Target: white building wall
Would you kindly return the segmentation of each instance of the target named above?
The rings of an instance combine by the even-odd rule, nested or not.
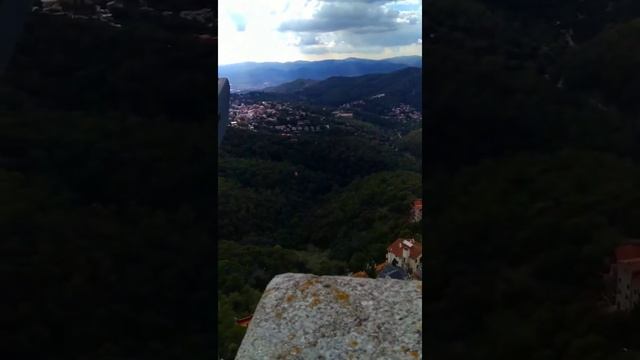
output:
[[[617,289],[616,296],[616,306],[619,310],[628,311],[634,308],[638,303],[640,299],[639,291],[638,287],[634,287],[632,283],[632,273],[623,267],[619,266],[617,273],[616,285]]]
[[[398,266],[403,267],[404,265],[404,260],[402,257],[398,257],[393,254],[392,252],[388,252],[387,255],[387,262],[388,264],[392,264],[393,260],[396,260]]]
[[[412,273],[416,271],[416,264],[415,260],[410,258],[408,262],[408,266]]]
[[[386,263],[391,264],[395,260],[397,261],[397,265],[404,268],[407,268],[413,272],[417,271],[420,265],[420,260],[419,262],[420,257],[417,259],[409,258],[407,253],[407,258],[401,257],[396,257],[393,253],[388,251],[386,257]]]

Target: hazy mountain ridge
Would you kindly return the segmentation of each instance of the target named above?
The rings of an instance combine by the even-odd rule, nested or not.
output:
[[[304,61],[281,63],[274,62],[258,63],[251,62],[218,66],[218,77],[229,77],[231,86],[234,90],[259,90],[300,79],[317,80],[323,80],[335,76],[359,76],[368,74],[387,73],[395,71],[411,66],[421,66],[421,56],[410,56],[378,60],[349,58],[341,60]]]
[[[354,77],[338,76],[311,83],[307,80],[300,79],[274,87],[266,89],[265,93],[286,95],[293,100],[302,100],[321,105],[337,106],[347,103],[360,100],[369,100],[374,97],[376,102],[393,105],[404,103],[412,106],[418,109],[422,109],[422,86],[421,82],[422,68],[408,67],[394,72],[382,74],[371,74]]]
[[[315,84],[318,83],[318,80],[304,79],[298,79],[291,82],[286,83],[278,85],[279,86],[269,87],[261,90],[264,92],[271,93],[291,93],[301,91],[306,88]]]

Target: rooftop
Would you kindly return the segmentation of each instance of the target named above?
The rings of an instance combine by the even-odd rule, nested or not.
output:
[[[388,251],[393,253],[397,257],[403,257],[403,248],[409,248],[409,257],[417,260],[418,257],[422,255],[422,245],[418,242],[413,239],[405,239],[399,238],[388,247]]]
[[[640,243],[628,242],[615,248],[615,258],[617,262],[633,259],[640,258]]]

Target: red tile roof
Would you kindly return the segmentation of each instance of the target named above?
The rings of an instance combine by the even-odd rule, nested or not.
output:
[[[417,259],[422,253],[422,248],[421,244],[413,239],[405,239],[399,238],[391,244],[387,249],[388,251],[392,253],[397,257],[403,257],[403,248],[408,246],[404,244],[403,245],[403,241],[407,241],[413,245],[408,248],[410,249],[409,253],[409,257],[413,259]]]
[[[236,324],[243,327],[247,327],[249,324],[252,318],[252,315],[250,315],[240,319],[236,319]]]
[[[422,199],[415,199],[413,203],[413,207],[417,209],[422,209]]]
[[[618,246],[615,250],[616,261],[620,262],[621,261],[633,259],[640,258],[640,244],[627,244]]]

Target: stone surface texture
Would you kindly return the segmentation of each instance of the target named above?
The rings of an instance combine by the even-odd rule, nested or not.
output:
[[[276,276],[268,285],[257,307],[235,360],[294,359],[324,359],[329,360],[352,359],[422,359],[422,282],[390,279],[375,279],[334,276],[320,276],[287,273]]]

